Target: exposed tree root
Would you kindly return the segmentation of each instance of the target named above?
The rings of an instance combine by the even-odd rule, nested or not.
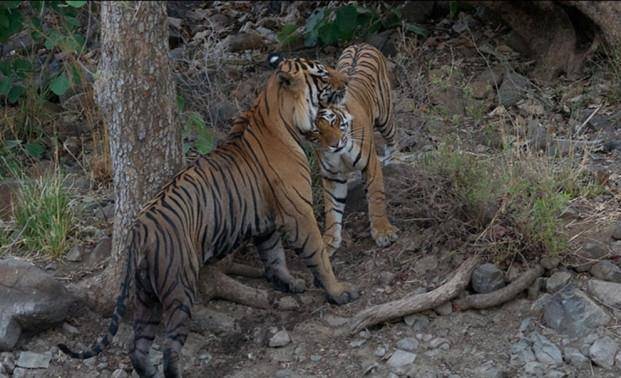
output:
[[[457,300],[453,302],[454,309],[462,311],[470,309],[483,309],[493,307],[508,302],[521,292],[526,289],[539,277],[544,274],[544,269],[541,265],[537,265],[524,273],[514,281],[508,285],[491,293],[471,295]]]
[[[199,282],[202,299],[205,302],[215,298],[223,299],[240,304],[256,308],[267,309],[273,307],[274,300],[274,296],[267,293],[267,291],[250,287],[228,276],[227,274],[232,274],[255,278],[263,277],[263,270],[233,262],[233,253],[215,264],[205,266],[201,269]]]
[[[350,333],[355,333],[367,327],[417,312],[432,309],[456,297],[469,283],[473,270],[478,264],[480,260],[478,255],[469,258],[456,270],[452,278],[444,284],[437,288],[427,293],[407,296],[401,299],[370,307],[363,310],[357,314],[345,325]]]

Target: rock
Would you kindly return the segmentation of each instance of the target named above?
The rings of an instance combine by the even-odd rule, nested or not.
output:
[[[396,55],[398,51],[397,46],[395,42],[395,38],[396,32],[393,30],[386,30],[379,33],[372,33],[366,40],[366,42],[375,47],[382,52],[385,56],[390,57]]]
[[[488,97],[493,91],[493,86],[489,82],[481,81],[475,81],[470,84],[470,88],[472,95],[475,99],[484,99]]]
[[[449,301],[448,301],[434,309],[434,311],[440,315],[448,315],[452,313],[453,312],[452,303]]]
[[[572,276],[570,272],[560,271],[562,272],[557,272],[545,280],[546,291],[550,293],[554,293],[566,285],[570,281]]]
[[[533,119],[528,122],[527,131],[527,135],[533,148],[539,150],[545,149],[548,143],[548,132],[546,128],[542,126],[539,122]]]
[[[543,256],[539,262],[544,269],[549,270],[555,269],[561,262],[561,259],[556,256]]]
[[[543,377],[546,370],[543,364],[542,364],[538,362],[529,362],[525,364],[523,368],[523,372],[530,376]]]
[[[488,263],[480,265],[473,271],[471,284],[474,290],[478,293],[490,293],[505,286],[503,274],[494,264]]]
[[[499,88],[498,93],[500,104],[506,107],[514,105],[525,96],[530,86],[530,81],[525,77],[516,73],[507,73],[505,76],[503,81]]]
[[[343,317],[337,316],[330,314],[326,314],[324,317],[324,321],[329,325],[334,328],[336,328],[340,327],[344,325],[348,322],[348,319]]]
[[[587,290],[589,294],[590,294],[600,301],[609,306],[617,309],[621,309],[621,284],[610,282],[602,281],[593,279],[588,282],[587,286]]]
[[[239,52],[247,50],[258,50],[264,48],[265,44],[263,39],[260,35],[253,32],[242,32],[237,34],[227,36],[227,37],[218,44],[220,48],[226,51],[233,52]]]
[[[16,363],[17,366],[24,368],[31,368],[29,369],[40,368],[46,369],[49,367],[49,363],[52,357],[51,353],[37,353],[26,351],[20,353],[19,358]]]
[[[536,358],[538,361],[546,365],[562,365],[563,361],[562,354],[559,348],[547,338],[535,332],[532,332],[529,338],[534,343],[532,348]]]
[[[63,321],[75,299],[60,282],[50,275],[29,262],[14,258],[0,259],[0,308],[2,312],[0,316],[0,343],[4,349],[12,349],[21,331],[39,331],[55,325]]]
[[[86,266],[90,267],[94,267],[100,264],[109,258],[111,253],[112,243],[112,239],[109,237],[105,237],[100,240],[96,247],[91,251],[83,256]]]
[[[528,298],[532,300],[536,299],[539,295],[544,281],[541,277],[538,277],[531,285],[528,289]]]
[[[290,337],[287,331],[283,329],[279,331],[270,338],[268,346],[274,348],[282,347],[288,345],[291,341]]]
[[[374,355],[377,357],[383,357],[386,353],[387,351],[385,347],[383,346],[378,346],[374,351]]]
[[[580,260],[578,265],[574,267],[576,271],[581,272],[588,271],[594,263],[595,264],[599,260],[605,257],[608,253],[604,246],[600,243],[592,242],[586,242],[578,253]]]
[[[316,363],[321,361],[322,357],[319,355],[312,355],[311,354],[310,359],[312,362],[316,362]]]
[[[589,359],[581,353],[578,349],[570,347],[564,348],[564,357],[567,362],[571,365],[579,367],[585,366],[589,363]]]
[[[382,286],[390,286],[394,280],[396,276],[397,275],[393,273],[388,271],[385,271],[380,273],[378,279],[378,283]]]
[[[190,325],[190,330],[199,333],[207,329],[219,336],[227,334],[232,334],[240,332],[240,328],[236,320],[227,314],[220,312],[201,306],[196,306],[192,313],[192,319]]]
[[[420,332],[425,330],[429,324],[430,322],[428,317],[424,315],[418,314],[412,314],[414,315],[409,315],[404,317],[404,321],[408,326],[413,327],[414,331],[416,332]]]
[[[451,85],[443,88],[436,88],[429,94],[432,103],[436,105],[438,109],[446,113],[450,117],[457,115],[463,115],[465,112],[465,107],[464,94],[462,89],[456,86]]]
[[[117,369],[112,373],[111,378],[129,378],[129,376],[127,372],[123,369]]]
[[[589,333],[595,328],[605,325],[611,320],[610,316],[598,305],[583,292],[570,285],[564,288],[553,295],[550,298],[544,305],[544,321],[547,326],[572,337],[579,337]]]
[[[449,343],[447,339],[443,338],[436,338],[432,340],[431,340],[429,344],[432,349],[440,348],[445,350],[449,349]]]
[[[82,247],[78,245],[75,245],[64,257],[67,261],[74,262],[78,262],[82,260]]]
[[[487,361],[481,366],[475,369],[475,376],[482,378],[503,378],[508,377],[508,373],[499,369],[494,365],[493,361]]]
[[[617,353],[617,354],[615,358],[615,366],[617,366],[617,368],[621,368],[621,352]]]
[[[413,353],[401,350],[396,350],[387,362],[387,365],[392,368],[402,368],[410,364],[414,363],[417,355]]]
[[[65,322],[62,326],[63,331],[70,334],[79,334],[80,332],[77,328]]]
[[[285,297],[280,298],[276,301],[276,305],[278,309],[289,311],[299,308],[299,305],[293,297],[289,296],[285,296]]]
[[[531,343],[526,339],[522,339],[515,343],[511,347],[511,363],[515,365],[523,365],[527,363],[537,360],[531,347]]]
[[[396,346],[398,349],[406,351],[411,352],[415,351],[418,347],[419,346],[419,342],[415,339],[410,337],[407,337],[402,339],[397,342]]]
[[[621,221],[617,221],[612,227],[611,234],[611,238],[614,240],[621,240]]]
[[[353,348],[357,348],[360,347],[366,343],[368,341],[365,339],[355,339],[351,341],[349,345]]]
[[[595,341],[589,350],[589,354],[592,361],[599,366],[606,369],[610,369],[614,366],[615,358],[619,348],[617,343],[609,336],[605,336]]]
[[[11,350],[16,344],[21,334],[21,327],[14,317],[4,315],[0,312],[0,351]]]
[[[591,267],[590,272],[594,277],[601,280],[614,282],[621,283],[621,269],[615,264],[607,260],[603,260],[596,263]]]

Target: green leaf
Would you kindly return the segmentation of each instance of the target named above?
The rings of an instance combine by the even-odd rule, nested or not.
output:
[[[294,24],[285,24],[277,35],[277,37],[281,45],[285,46],[289,45],[293,42],[294,42],[297,36],[297,26]]]
[[[25,92],[25,88],[23,86],[17,85],[11,88],[9,92],[7,97],[8,101],[12,104],[16,103],[23,94]]]
[[[10,24],[8,13],[4,11],[0,11],[0,28],[7,29],[9,28]]]
[[[198,133],[197,132],[197,137],[195,141],[195,147],[199,153],[204,155],[209,153],[213,149],[214,145],[214,140],[213,135],[211,131],[205,127],[205,128],[200,129]]]
[[[457,15],[459,11],[459,5],[457,1],[449,1],[449,8],[450,18],[455,18]]]
[[[42,144],[35,142],[31,143],[29,143],[24,146],[27,153],[31,156],[35,158],[40,159],[43,155],[45,151],[45,147]]]
[[[80,22],[78,21],[76,17],[70,16],[65,16],[64,18],[65,22],[71,26],[75,27],[79,27],[80,26]]]
[[[22,141],[20,140],[6,140],[4,144],[4,147],[7,149],[12,149],[20,145]]]
[[[49,87],[52,92],[57,95],[60,96],[67,92],[67,91],[70,87],[70,83],[65,73],[64,72],[51,81]]]
[[[1,6],[1,8],[10,9],[14,9],[18,8],[21,2],[22,1],[17,0],[13,0],[9,1],[4,0],[0,2]]]
[[[57,46],[64,38],[64,36],[54,29],[46,38],[46,40],[44,46],[49,50],[50,50]]]
[[[319,39],[323,45],[331,45],[335,44],[338,40],[339,33],[338,26],[334,23],[327,23],[322,25],[319,31]]]
[[[346,41],[350,40],[353,36],[354,31],[357,25],[357,11],[356,6],[349,4],[351,5],[344,6],[337,9],[336,14],[335,22],[338,32],[339,32],[338,39]]]
[[[10,78],[5,76],[0,81],[0,95],[2,95],[7,96],[12,86],[12,82]]]
[[[22,58],[17,58],[12,61],[11,68],[14,73],[21,78],[23,78],[33,69],[32,64],[29,60]]]
[[[6,15],[9,21],[9,25],[6,27],[0,27],[0,42],[6,41],[9,37],[22,29],[22,16],[18,9],[14,9],[12,10],[6,9],[1,11],[1,13]]]
[[[185,106],[185,100],[183,96],[179,94],[177,96],[177,107],[179,112],[182,113],[184,112]]]
[[[86,4],[86,2],[85,0],[77,1],[71,1],[67,0],[66,3],[68,5],[71,7],[76,8],[80,8]]]
[[[406,31],[414,33],[421,36],[425,37],[428,35],[428,31],[423,27],[422,26],[415,23],[406,23],[405,26]]]

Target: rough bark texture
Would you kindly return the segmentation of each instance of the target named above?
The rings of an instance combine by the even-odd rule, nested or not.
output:
[[[485,294],[480,294],[472,295],[456,300],[453,304],[453,306],[456,310],[463,311],[470,309],[483,309],[493,307],[507,302],[515,298],[518,294],[532,285],[534,281],[544,273],[544,268],[538,264],[537,266],[527,271],[510,284],[498,290]]]
[[[349,332],[353,334],[367,327],[417,312],[423,311],[435,308],[456,297],[469,284],[473,269],[479,264],[479,256],[473,256],[467,260],[460,266],[451,279],[439,287],[427,293],[415,295],[410,295],[398,300],[389,302],[364,309],[357,314],[348,322],[346,326]]]
[[[95,291],[96,305],[103,311],[110,310],[118,287],[125,259],[125,247],[127,236],[136,215],[146,201],[159,191],[162,185],[178,171],[182,164],[182,149],[181,134],[177,124],[176,105],[176,94],[168,56],[168,26],[165,2],[101,2],[101,36],[102,42],[99,75],[95,83],[96,99],[109,131],[115,198],[115,218],[113,230],[113,245],[108,268],[101,280],[102,292]]]

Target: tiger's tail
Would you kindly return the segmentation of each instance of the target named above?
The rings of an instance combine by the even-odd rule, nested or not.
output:
[[[58,348],[64,353],[73,358],[80,359],[87,359],[97,355],[108,347],[118,330],[119,324],[126,310],[130,285],[132,280],[132,275],[134,246],[131,242],[126,265],[126,270],[121,287],[121,291],[117,297],[114,311],[107,333],[92,346],[89,350],[78,352],[73,352],[66,344],[57,344]]]

